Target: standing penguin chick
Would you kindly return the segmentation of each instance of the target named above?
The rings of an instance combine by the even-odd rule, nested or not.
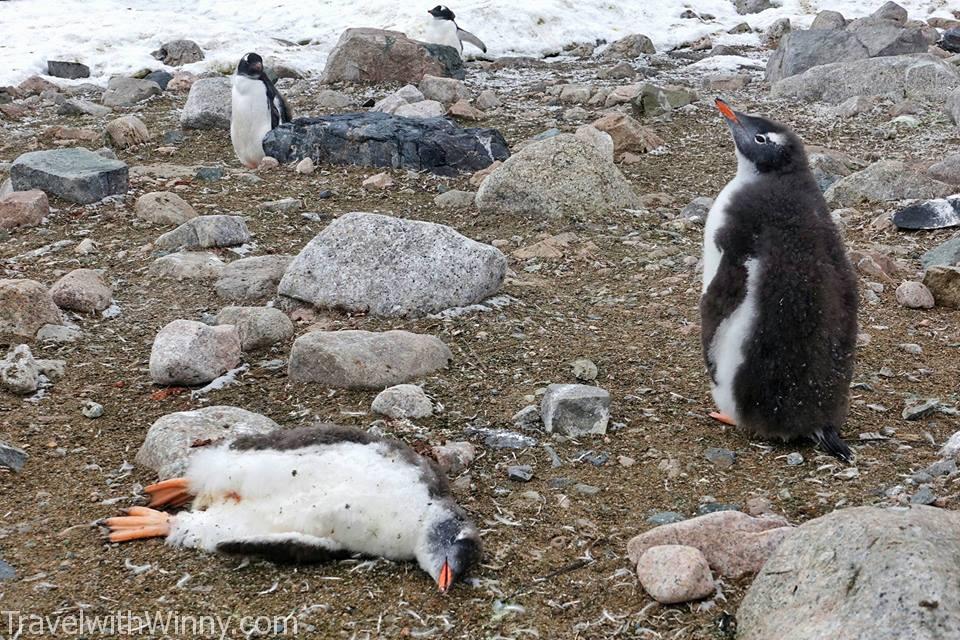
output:
[[[470,32],[459,28],[455,20],[455,15],[447,6],[439,5],[428,11],[432,18],[427,30],[427,42],[453,47],[462,56],[464,41],[469,42],[485,53],[487,49],[484,43]]]
[[[846,418],[857,331],[857,299],[856,279],[823,197],[810,170],[802,142],[792,131],[778,123],[736,112],[720,99],[715,102],[732,132],[738,164],[737,175],[719,194],[708,215],[704,239],[703,293],[700,303],[703,351],[712,382],[712,395],[721,413],[712,416],[762,437],[789,440],[811,438],[829,453],[848,462],[852,453],[838,433]]]
[[[241,58],[232,81],[231,139],[236,154],[241,163],[250,168],[256,168],[264,157],[263,138],[271,130],[280,124],[291,121],[291,114],[285,101],[265,72],[262,57],[255,53],[248,53]]]
[[[198,451],[191,459],[185,476],[160,482],[145,489],[151,496],[150,506],[180,506],[192,500],[192,510],[173,515],[145,507],[131,507],[125,516],[106,519],[112,542],[152,537],[166,537],[168,545],[229,553],[259,555],[278,562],[316,562],[345,557],[356,553],[398,560],[416,560],[445,593],[480,557],[479,531],[452,498],[445,478],[433,462],[425,459],[397,440],[376,437],[360,430],[332,425],[319,425],[239,438],[230,445]]]

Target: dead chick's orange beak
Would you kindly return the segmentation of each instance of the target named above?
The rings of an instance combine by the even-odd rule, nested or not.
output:
[[[447,561],[445,560],[437,580],[440,592],[445,595],[450,590],[453,585],[454,579],[454,573]]]
[[[715,101],[715,104],[723,116],[732,122],[739,123],[738,119],[734,111],[730,107],[730,106],[718,97]]]

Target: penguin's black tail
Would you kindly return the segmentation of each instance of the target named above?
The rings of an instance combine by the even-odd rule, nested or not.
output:
[[[834,427],[830,426],[814,434],[814,439],[817,443],[824,451],[848,464],[853,459],[853,454],[850,448],[840,436],[839,431]]]

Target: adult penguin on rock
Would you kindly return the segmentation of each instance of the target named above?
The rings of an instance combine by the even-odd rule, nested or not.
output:
[[[707,217],[704,240],[703,291],[700,304],[703,349],[712,384],[712,395],[720,411],[710,415],[759,437],[786,440],[811,439],[833,456],[849,462],[853,454],[839,434],[847,415],[849,387],[852,378],[857,331],[857,281],[825,201],[810,170],[801,140],[784,125],[735,111],[719,98],[716,104],[732,132],[738,165],[735,178],[720,192]]]

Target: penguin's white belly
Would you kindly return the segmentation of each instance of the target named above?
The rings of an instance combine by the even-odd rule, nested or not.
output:
[[[722,251],[717,244],[716,239],[717,234],[727,223],[727,210],[735,193],[742,187],[750,182],[755,175],[752,170],[742,166],[743,161],[736,175],[720,192],[709,210],[705,226],[703,253],[703,284],[702,291],[705,292],[715,276],[722,258]],[[737,152],[738,158],[741,153]]]
[[[710,360],[715,364],[715,381],[712,387],[712,395],[718,408],[737,422],[740,422],[740,413],[736,404],[733,388],[734,380],[745,359],[745,350],[755,328],[758,312],[758,291],[762,268],[759,259],[748,259],[745,264],[747,272],[746,294],[738,307],[718,325],[709,349]]]
[[[187,476],[191,490],[197,493],[193,511],[176,516],[168,541],[174,545],[214,550],[219,543],[244,538],[268,538],[282,534],[299,534],[327,539],[350,551],[402,560],[413,559],[431,500],[417,469],[383,445],[341,443],[286,451],[236,451],[221,449],[198,452],[191,461]],[[232,492],[242,497],[238,501],[222,497]]]
[[[433,43],[452,47],[462,54],[462,44],[457,33],[457,28],[454,21],[433,18],[427,28],[427,41]]]
[[[236,154],[241,163],[249,167],[256,167],[264,157],[263,138],[272,128],[271,115],[265,86],[262,82],[241,76],[235,74],[232,83],[231,140]]]

